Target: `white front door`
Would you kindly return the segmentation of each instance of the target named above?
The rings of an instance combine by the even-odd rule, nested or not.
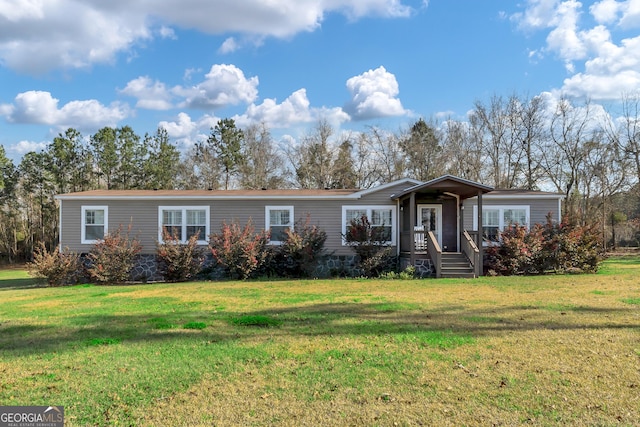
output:
[[[415,225],[423,228],[425,234],[430,231],[433,232],[441,248],[442,246],[442,205],[428,204],[426,205],[418,205],[418,214],[417,218],[418,224]]]

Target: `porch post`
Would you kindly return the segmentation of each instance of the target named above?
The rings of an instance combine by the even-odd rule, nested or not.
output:
[[[483,257],[484,253],[483,244],[483,224],[482,217],[483,219],[482,210],[483,206],[482,195],[482,191],[478,190],[477,201],[478,199],[477,213],[478,235],[477,242],[479,253],[479,258],[481,265],[480,271],[479,275],[482,275],[483,271],[482,264],[483,266]]]
[[[410,211],[409,218],[409,226],[410,234],[409,232],[410,242],[410,258],[411,266],[415,266],[415,229],[416,219],[415,196],[415,192],[410,193],[410,203],[409,207]]]

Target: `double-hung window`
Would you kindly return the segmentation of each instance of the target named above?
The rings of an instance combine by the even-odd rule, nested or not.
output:
[[[82,206],[81,211],[81,244],[94,244],[100,240],[102,240],[108,231],[108,206]]]
[[[265,229],[270,232],[270,244],[282,244],[286,239],[286,230],[292,230],[294,225],[294,210],[293,206],[265,206]]]
[[[504,206],[484,205],[482,212],[483,240],[490,242],[498,242],[499,238],[500,232],[514,225],[519,225],[529,227],[529,218],[530,208],[528,205],[516,206]],[[474,206],[474,228],[477,229],[477,206]]]
[[[192,236],[197,235],[198,243],[202,244],[206,244],[209,234],[209,223],[210,213],[209,206],[193,206],[189,207],[173,206],[159,206],[159,234],[158,241],[163,242],[165,236],[170,236],[182,243],[186,243]]]
[[[351,225],[354,220],[358,222],[364,217],[369,223],[375,235],[384,243],[394,245],[396,241],[396,236],[395,218],[396,216],[395,207],[389,206],[343,206],[342,219],[342,235],[347,236],[350,229]],[[347,243],[343,238],[343,243]]]

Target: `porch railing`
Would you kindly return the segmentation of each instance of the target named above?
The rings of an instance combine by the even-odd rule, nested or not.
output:
[[[466,255],[470,262],[474,270],[474,274],[477,278],[481,275],[482,263],[480,259],[480,252],[474,240],[466,229],[462,232],[461,247],[462,252]]]
[[[427,245],[426,241],[425,228],[424,226],[416,226],[415,225],[414,230],[415,250],[422,251],[428,250],[427,249]]]
[[[435,236],[433,232],[429,231],[427,234],[426,244],[427,250],[430,256],[435,269],[436,278],[441,278],[442,255],[442,251]]]

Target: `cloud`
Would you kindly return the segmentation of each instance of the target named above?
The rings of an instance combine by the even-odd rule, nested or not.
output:
[[[177,86],[172,89],[172,93],[186,99],[180,106],[186,108],[203,109],[207,110],[220,108],[231,105],[236,105],[242,103],[252,103],[256,98],[258,93],[257,88],[259,81],[257,77],[246,78],[242,70],[233,65],[222,64],[212,66],[204,81],[190,87]]]
[[[615,22],[618,18],[618,13],[620,9],[620,3],[615,0],[604,0],[593,4],[590,8],[590,12],[596,21],[601,24],[610,24]]]
[[[546,53],[553,53],[565,63],[565,67],[569,75],[557,91],[567,96],[606,100],[619,99],[622,94],[637,90],[640,72],[640,37],[616,39],[615,35],[620,28],[629,28],[640,27],[640,0],[619,1],[609,0],[597,1],[587,8],[596,25],[589,27],[590,21],[581,19],[585,14],[585,5],[575,0],[528,0],[524,11],[511,16],[521,29],[529,31],[548,31],[545,46],[530,50],[536,53],[532,58],[539,60]]]
[[[18,94],[15,98],[13,104],[2,108],[8,121],[13,123],[54,125],[60,127],[73,127],[81,130],[88,129],[95,129],[102,126],[114,126],[121,120],[128,117],[129,111],[128,106],[114,102],[109,106],[105,106],[96,100],[80,100],[72,101],[58,108],[59,100],[53,97],[49,92],[39,91],[28,91]]]
[[[245,113],[234,118],[241,125],[264,122],[271,128],[287,128],[302,123],[309,123],[317,121],[321,118],[325,119],[331,123],[339,124],[350,120],[350,116],[340,108],[312,108],[305,88],[296,91],[286,98],[282,103],[278,104],[276,99],[265,99],[261,104],[257,105],[253,104],[249,105]]]
[[[187,137],[191,135],[198,130],[198,124],[192,121],[190,116],[186,113],[182,112],[178,114],[176,121],[170,122],[165,121],[161,121],[157,126],[165,129],[170,137],[177,138],[183,138]]]
[[[37,142],[22,140],[17,143],[10,146],[9,151],[17,154],[21,156],[29,152],[38,152],[43,150],[47,148],[48,142]]]
[[[127,50],[137,42],[153,38],[145,14],[137,13],[134,7],[127,12],[124,1],[104,2],[78,2],[70,0],[46,1],[32,1],[8,2],[4,1],[0,3],[0,63],[15,70],[32,74],[41,74],[55,68],[78,68],[87,67],[95,63],[103,63],[113,61],[116,53]]]
[[[369,15],[388,18],[409,17],[414,11],[399,0],[316,0],[312,1],[284,0],[266,2],[261,0],[220,0],[215,2],[204,0],[167,0],[159,2],[147,0],[126,0],[92,1],[58,0],[54,1],[26,0],[15,2],[0,0],[0,64],[21,72],[32,74],[41,74],[57,68],[77,68],[115,61],[117,54],[130,51],[133,47],[156,37],[175,38],[175,28],[195,30],[210,34],[240,34],[256,41],[266,37],[288,38],[302,32],[313,31],[320,27],[325,14],[341,13],[353,21]]]
[[[374,70],[370,70],[360,75],[350,78],[346,84],[349,91],[352,97],[345,109],[355,119],[360,120],[401,115],[408,114],[397,97],[399,90],[398,84],[394,75],[390,73],[382,66]]]
[[[147,76],[142,76],[128,82],[124,89],[118,92],[138,99],[135,107],[154,110],[167,110],[173,107],[171,100],[172,96],[164,84],[158,81],[153,81]]]

